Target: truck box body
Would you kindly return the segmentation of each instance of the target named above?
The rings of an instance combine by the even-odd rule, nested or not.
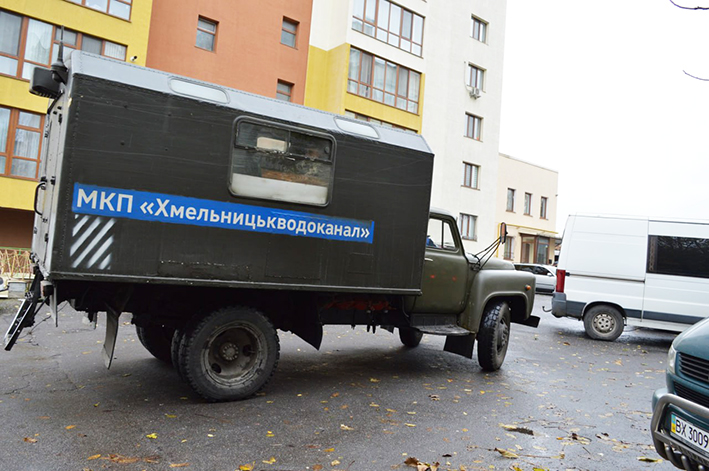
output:
[[[46,146],[44,163],[48,182],[39,193],[37,230],[34,245],[44,272],[52,280],[72,279],[253,287],[410,294],[419,294],[428,216],[433,157],[421,135],[381,128],[288,103],[192,81],[75,51],[71,58],[68,91],[57,103],[47,126],[63,128]],[[260,191],[269,184],[281,185],[279,198],[287,198],[305,188],[305,203],[234,194],[243,181],[236,178],[240,125],[245,135],[259,125],[272,132],[290,131],[292,148],[296,139],[315,137],[326,147],[325,178],[316,186],[250,176],[240,177],[256,183],[249,188]],[[283,152],[282,141],[262,137],[263,159],[293,160]],[[241,151],[249,157],[260,153],[252,147]],[[307,195],[315,187],[317,195]]]

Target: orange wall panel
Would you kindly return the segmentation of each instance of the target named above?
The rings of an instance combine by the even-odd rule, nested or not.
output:
[[[275,98],[278,79],[294,84],[292,101],[303,104],[312,6],[312,0],[262,0],[258,2],[239,2],[231,0],[154,0],[146,66]],[[215,48],[213,52],[196,47],[197,22],[200,16],[218,23]],[[280,43],[283,17],[299,23],[295,49]]]

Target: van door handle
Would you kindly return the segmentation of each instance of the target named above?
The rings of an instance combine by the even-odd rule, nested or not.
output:
[[[43,216],[42,212],[40,212],[37,208],[38,196],[40,188],[41,189],[45,189],[47,181],[46,176],[40,177],[40,181],[35,190],[34,201],[33,208],[35,213],[40,216]]]
[[[423,259],[427,262],[433,262],[433,259],[429,258],[428,259],[427,257]]]

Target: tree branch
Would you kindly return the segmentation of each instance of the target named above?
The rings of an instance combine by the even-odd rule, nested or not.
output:
[[[709,10],[709,7],[698,7],[700,6],[694,7],[687,7],[678,5],[675,1],[671,0],[669,0],[673,5],[681,9],[692,10]]]

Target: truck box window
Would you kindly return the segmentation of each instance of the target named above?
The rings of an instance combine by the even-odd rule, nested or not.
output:
[[[242,119],[237,121],[235,141],[232,158],[232,169],[230,183],[230,189],[233,195],[316,205],[325,205],[329,202],[334,150],[334,141],[330,136],[313,134],[286,127],[264,122]]]

